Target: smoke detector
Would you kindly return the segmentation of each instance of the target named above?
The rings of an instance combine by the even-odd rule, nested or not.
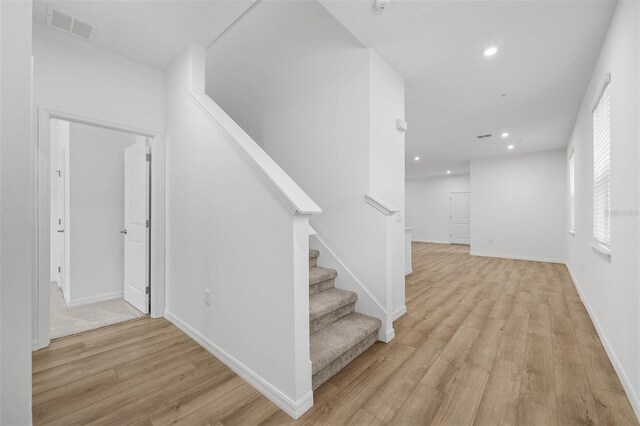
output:
[[[390,0],[374,0],[373,2],[375,9],[381,12],[385,10],[388,6],[390,2]]]
[[[95,34],[95,26],[55,9],[50,5],[48,4],[46,21],[47,25],[72,35],[88,41],[92,41]]]

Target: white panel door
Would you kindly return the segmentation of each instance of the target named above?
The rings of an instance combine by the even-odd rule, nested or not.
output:
[[[460,244],[470,244],[470,195],[467,191],[463,193],[451,193],[450,200],[450,242]]]
[[[146,224],[149,217],[149,164],[147,160],[148,142],[147,138],[141,137],[136,137],[136,143],[130,147],[125,149],[124,158],[124,221],[125,229],[121,231],[124,236],[124,299],[129,303],[145,314],[149,313],[149,229]]]

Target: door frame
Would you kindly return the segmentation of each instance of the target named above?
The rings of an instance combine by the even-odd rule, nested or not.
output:
[[[165,141],[162,132],[138,128],[47,108],[42,106],[37,106],[37,133],[36,142],[37,158],[36,209],[37,213],[36,240],[37,250],[36,254],[35,283],[33,302],[33,326],[32,349],[36,350],[46,347],[50,344],[50,310],[49,306],[50,264],[50,184],[51,176],[50,127],[51,119],[57,119],[136,134],[150,138],[151,165],[150,246],[150,278],[151,304],[150,317],[155,318],[163,317],[165,304],[165,222],[166,218],[165,203]]]
[[[454,192],[450,192],[450,201],[449,210],[450,214],[449,223],[449,244],[470,244],[470,235],[469,238],[469,243],[463,243],[453,242],[453,199],[454,195],[467,194],[469,198],[469,202],[471,202],[471,191],[456,191]],[[469,210],[469,225],[471,228],[471,213]]]

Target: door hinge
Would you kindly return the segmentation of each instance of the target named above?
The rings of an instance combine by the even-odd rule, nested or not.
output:
[[[58,273],[61,273],[61,266],[58,266],[57,270],[58,268]]]
[[[146,294],[150,294],[150,286],[148,286],[147,288],[146,286],[145,293]]]
[[[56,170],[56,172],[58,175],[58,177],[61,177],[61,170]]]
[[[151,155],[152,154],[148,153],[146,155],[146,161],[150,162],[151,160]]]
[[[148,218],[146,221],[146,227],[149,228],[150,228],[150,221]]]

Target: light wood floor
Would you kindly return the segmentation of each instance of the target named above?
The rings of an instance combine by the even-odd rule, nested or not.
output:
[[[414,271],[407,279],[406,292],[408,313],[394,324],[397,338],[389,344],[377,343],[315,392],[315,406],[295,423],[288,416],[167,321],[146,318],[59,340],[33,355],[34,423],[76,424],[81,423],[120,424],[210,424],[239,425],[296,423],[338,425],[519,424],[523,425],[638,424],[628,400],[564,266],[546,263],[475,257],[469,256],[468,247],[413,243]]]

